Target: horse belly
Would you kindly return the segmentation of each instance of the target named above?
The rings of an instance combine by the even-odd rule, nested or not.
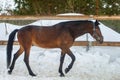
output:
[[[58,48],[58,44],[54,41],[48,41],[50,40],[44,41],[39,41],[41,40],[33,42],[32,43],[33,45],[38,46],[44,48]]]

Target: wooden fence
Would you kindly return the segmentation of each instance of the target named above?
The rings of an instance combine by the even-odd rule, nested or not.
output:
[[[93,15],[89,16],[88,15],[86,16],[0,16],[0,20],[6,21],[4,20],[88,20],[92,19],[103,20],[120,20],[120,16],[91,16]],[[81,41],[77,41],[72,45],[77,46],[84,46],[88,45],[97,46],[120,46],[120,42],[105,42],[102,44],[98,44],[97,42],[93,42]],[[7,43],[7,41],[0,41],[0,45],[6,45]],[[16,45],[19,43],[17,41],[13,43]]]
[[[87,16],[0,16],[0,20],[83,20],[88,19],[86,20],[92,19],[105,20],[120,20],[120,16],[95,16],[89,15],[91,16],[85,15]]]
[[[91,42],[85,41],[75,41],[73,45],[74,46],[88,46],[86,45],[91,46],[120,46],[120,42],[104,42],[101,44],[99,44],[99,43],[95,41]],[[0,45],[7,45],[7,41],[0,41]],[[16,40],[14,43],[14,45],[18,45],[19,44]]]

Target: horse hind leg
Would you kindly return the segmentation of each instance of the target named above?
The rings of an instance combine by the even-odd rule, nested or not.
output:
[[[24,51],[22,47],[20,47],[18,51],[14,54],[14,57],[11,65],[8,71],[9,74],[11,74],[14,68],[15,64],[15,63],[17,59],[23,52]]]
[[[29,63],[29,58],[30,52],[30,48],[25,48],[25,52],[24,61],[27,67],[28,71],[31,76],[36,76],[31,69]]]

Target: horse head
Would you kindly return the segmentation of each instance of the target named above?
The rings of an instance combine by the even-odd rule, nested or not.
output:
[[[100,42],[98,43],[103,43],[103,38],[99,25],[100,23],[96,20],[97,21],[93,22],[93,29],[91,33],[92,37],[96,39],[96,41]]]

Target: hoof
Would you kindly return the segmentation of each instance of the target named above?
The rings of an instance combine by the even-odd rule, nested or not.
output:
[[[31,73],[29,74],[33,77],[37,76],[33,73]]]
[[[10,70],[9,69],[8,74],[12,74],[12,71]]]
[[[65,77],[65,75],[64,74],[60,74],[60,77]]]
[[[65,73],[68,73],[70,69],[66,68],[65,71]]]

